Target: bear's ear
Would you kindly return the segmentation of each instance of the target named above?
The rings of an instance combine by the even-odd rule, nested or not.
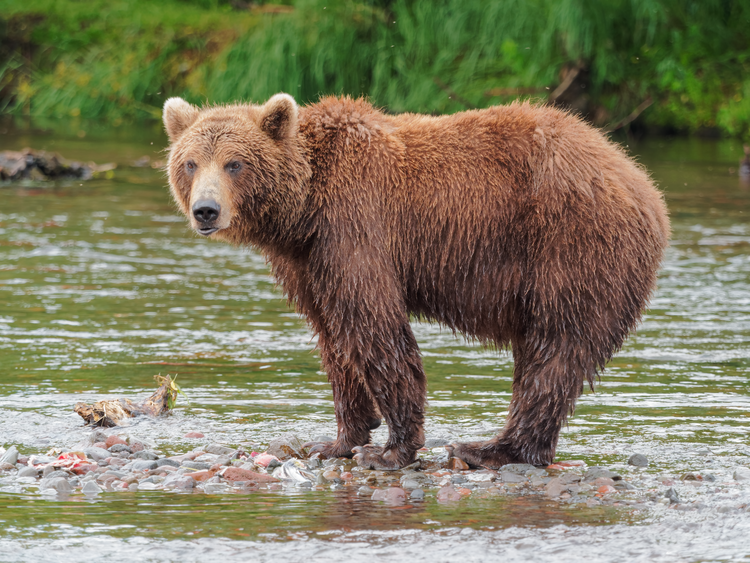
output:
[[[200,110],[179,97],[172,97],[165,102],[163,110],[163,119],[166,131],[171,142],[177,141],[187,128],[191,126],[197,118]]]
[[[260,126],[263,131],[275,140],[282,140],[290,137],[297,133],[298,121],[298,106],[293,98],[287,94],[280,93],[273,96],[269,100],[261,109]]]

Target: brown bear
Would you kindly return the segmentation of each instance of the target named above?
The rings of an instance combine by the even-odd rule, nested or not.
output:
[[[412,463],[424,443],[425,375],[409,316],[438,322],[486,345],[511,348],[514,359],[513,394],[505,427],[492,441],[452,444],[452,453],[472,466],[498,467],[515,461],[545,466],[553,461],[560,430],[587,382],[593,388],[596,377],[635,326],[655,286],[658,269],[670,234],[665,204],[646,172],[599,132],[572,115],[550,107],[521,103],[436,117],[413,114],[387,115],[362,99],[329,97],[300,108],[290,96],[278,93],[263,105],[238,104],[199,109],[176,97],[166,101],[163,116],[170,142],[168,172],[173,196],[197,233],[261,250],[283,290],[319,337],[318,348],[333,391],[338,432],[336,441],[310,445],[325,457],[353,456],[364,468],[397,469]],[[383,448],[369,444],[371,431],[384,418],[390,434]]]

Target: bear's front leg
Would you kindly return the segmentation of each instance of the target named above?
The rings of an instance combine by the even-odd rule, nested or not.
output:
[[[325,260],[312,259],[313,267],[310,275],[322,326],[324,363],[335,367],[329,370],[339,427],[338,453],[347,447],[355,446],[355,458],[361,467],[394,470],[415,462],[417,450],[424,444],[423,425],[426,381],[416,340],[413,335],[393,264],[375,245],[342,246],[343,235],[336,241],[337,251],[332,253],[329,241],[322,241]],[[373,403],[389,427],[389,438],[382,448],[356,443],[369,434],[374,412]],[[363,399],[360,389],[365,390],[369,403]],[[324,445],[324,452],[328,451],[333,445]]]

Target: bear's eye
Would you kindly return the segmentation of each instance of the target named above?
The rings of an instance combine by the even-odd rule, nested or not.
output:
[[[196,166],[196,164],[192,161],[188,161],[185,166],[188,172],[192,172],[195,170]]]
[[[231,172],[235,172],[241,169],[241,163],[237,161],[233,161],[228,164],[227,167]]]

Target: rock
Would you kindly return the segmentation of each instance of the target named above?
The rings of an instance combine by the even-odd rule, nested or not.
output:
[[[212,464],[204,462],[191,461],[187,460],[182,463],[182,466],[192,469],[199,470],[207,470],[211,468]]]
[[[93,481],[89,481],[82,487],[81,491],[83,494],[90,495],[95,495],[100,493],[104,490]]]
[[[636,453],[630,456],[628,460],[628,464],[638,467],[646,467],[650,464],[648,458],[644,455]]]
[[[198,471],[190,473],[188,475],[196,481],[201,482],[205,481],[213,477],[215,473],[214,471],[207,470],[205,471]]]
[[[447,502],[456,501],[460,500],[464,496],[451,485],[450,484],[443,487],[439,490],[437,494],[437,498],[438,502]]]
[[[186,438],[195,439],[203,438],[205,437],[203,433],[194,431],[193,432],[189,432],[183,436]]]
[[[340,478],[345,481],[349,481],[353,479],[353,475],[351,472],[345,471],[340,474]]]
[[[478,472],[467,475],[467,481],[475,483],[488,483],[496,480],[498,476],[493,472]]]
[[[402,487],[407,490],[411,490],[419,488],[420,484],[416,481],[412,479],[408,479],[401,482]]]
[[[617,492],[617,490],[614,486],[608,485],[603,485],[597,488],[597,494],[602,495],[610,494],[613,493]]]
[[[127,445],[126,441],[119,437],[115,435],[110,435],[106,440],[105,444],[107,449],[111,448],[113,445],[118,444]]]
[[[124,452],[128,454],[129,454],[133,453],[131,448],[128,445],[124,444],[123,444],[118,443],[114,444],[108,448],[111,453],[120,453]]]
[[[20,477],[32,477],[36,478],[39,474],[39,470],[32,466],[27,466],[19,470],[17,476]]]
[[[131,441],[129,445],[133,453],[142,451],[146,448],[145,447],[143,443],[139,441]]]
[[[582,479],[582,475],[574,472],[568,472],[559,476],[561,483],[566,484],[579,483]]]
[[[228,467],[219,473],[224,479],[231,482],[249,481],[261,483],[275,482],[279,480],[270,475],[256,472],[236,467]]]
[[[409,496],[410,499],[415,500],[423,500],[425,497],[425,493],[422,489],[418,488],[417,488],[413,490]]]
[[[452,443],[447,439],[439,437],[435,438],[427,439],[424,447],[429,449],[446,446]]]
[[[268,446],[267,453],[274,456],[279,460],[287,460],[291,458],[302,458],[306,457],[302,446],[302,442],[293,434],[285,434],[273,440]]]
[[[211,444],[205,448],[205,452],[217,455],[234,457],[237,454],[238,450],[234,449],[218,444]]]
[[[140,450],[142,451],[137,451],[133,453],[132,458],[135,459],[154,461],[159,460],[158,455],[151,451],[147,450]]]
[[[362,486],[358,489],[357,494],[360,496],[371,496],[373,492],[374,489],[368,486]]]
[[[604,468],[596,466],[588,468],[583,477],[583,481],[586,482],[594,481],[600,478],[605,478],[612,479],[617,476],[614,472]]]
[[[156,460],[157,467],[162,467],[166,466],[171,467],[180,467],[180,463],[172,459],[167,458],[164,458]]]
[[[0,471],[8,471],[15,470],[16,468],[15,464],[0,462]]]
[[[535,470],[535,466],[528,464],[506,464],[500,468],[500,471],[508,473],[513,473],[525,476],[527,472]]]
[[[105,449],[97,447],[84,448],[83,452],[87,457],[96,461],[101,461],[107,459],[111,455],[109,451]]]
[[[455,457],[450,457],[444,467],[453,471],[464,471],[469,469],[468,464],[459,458]]]
[[[750,480],[750,469],[743,467],[738,467],[733,473],[734,480],[739,481],[746,481]]]
[[[500,480],[504,483],[525,483],[528,481],[525,475],[515,473],[501,470],[500,476]]]
[[[467,478],[465,476],[461,475],[452,475],[450,478],[450,482],[454,484],[458,484],[467,482]]]
[[[131,492],[137,492],[139,488],[137,483],[132,483],[128,485],[128,491]]]
[[[9,464],[14,467],[18,460],[19,453],[16,446],[10,446],[0,458],[0,464]]]
[[[673,487],[671,487],[664,493],[664,497],[669,500],[670,504],[676,504],[681,503],[681,500],[676,492]]]
[[[253,462],[257,465],[263,467],[269,467],[269,464],[274,461],[279,462],[279,459],[272,455],[266,453],[260,454],[253,458]]]
[[[598,488],[603,486],[607,486],[614,487],[615,483],[615,481],[609,478],[604,477],[600,477],[595,480],[592,484],[593,487]]]
[[[60,469],[56,470],[53,470],[45,473],[44,477],[48,479],[61,478],[67,479],[70,476],[67,471],[61,470]]]
[[[132,471],[145,471],[155,469],[159,466],[157,464],[155,461],[145,460],[137,460],[132,463],[131,467]]]
[[[340,480],[340,474],[337,470],[330,469],[323,472],[322,476],[328,481]]]
[[[375,490],[371,498],[377,501],[382,501],[390,505],[400,505],[405,503],[407,497],[406,493],[403,489],[396,487],[388,487],[390,488]]]
[[[52,489],[61,494],[67,494],[72,492],[72,488],[69,482],[65,478],[59,477],[53,478],[47,478],[43,479],[40,483],[40,490]]]

